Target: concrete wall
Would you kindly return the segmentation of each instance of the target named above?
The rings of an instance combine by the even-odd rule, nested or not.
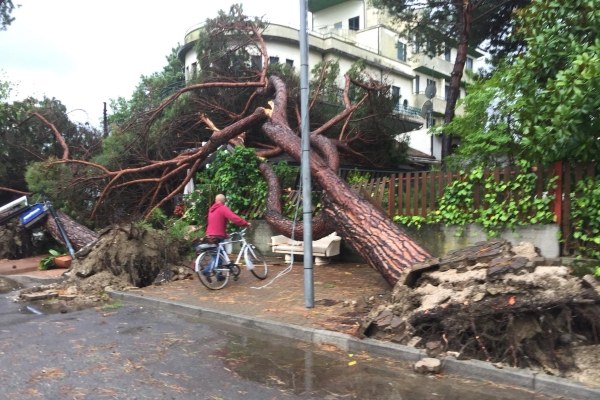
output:
[[[408,233],[435,257],[444,256],[448,251],[463,248],[478,242],[487,240],[485,232],[478,225],[472,224],[462,228],[458,228],[453,226],[435,225],[431,225],[423,226],[420,230],[407,228]],[[509,230],[501,232],[500,237],[507,240],[515,245],[521,242],[531,242],[539,249],[542,256],[549,258],[556,258],[560,256],[559,239],[559,229],[557,224],[550,224],[548,225],[534,225],[517,228],[515,231]]]
[[[475,243],[486,240],[485,232],[477,225],[469,225],[460,229],[452,226],[436,225],[428,225],[418,229],[406,228],[409,235],[434,256],[439,257],[444,255],[449,251],[462,248]],[[559,229],[556,224],[548,225],[535,225],[517,228],[514,232],[510,230],[504,232],[499,236],[516,245],[521,242],[532,242],[540,251],[542,256],[549,258],[556,258],[560,257],[559,238]],[[278,234],[264,221],[252,221],[252,227],[247,237],[251,243],[255,244],[265,255],[270,256],[276,255],[270,250],[270,237]],[[338,257],[339,260],[351,262],[362,262],[361,257],[350,248],[344,239],[342,238],[341,253]],[[303,238],[295,238],[299,241]]]

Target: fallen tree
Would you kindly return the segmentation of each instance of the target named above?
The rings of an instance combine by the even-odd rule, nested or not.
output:
[[[207,79],[202,82],[190,84],[175,92],[148,114],[141,125],[145,126],[139,140],[148,140],[154,122],[162,118],[169,108],[185,95],[195,96],[198,116],[195,123],[210,129],[211,134],[202,145],[180,153],[174,157],[156,160],[150,155],[140,155],[138,165],[113,169],[89,160],[71,159],[65,141],[60,139],[60,131],[52,130],[64,150],[61,159],[49,161],[46,167],[68,166],[72,172],[67,186],[76,188],[88,185],[100,192],[91,211],[92,217],[113,196],[131,196],[130,202],[147,218],[153,211],[166,205],[181,192],[210,155],[222,145],[253,142],[257,156],[265,160],[261,168],[269,188],[266,219],[276,231],[288,236],[301,237],[303,228],[301,223],[295,225],[281,213],[280,188],[270,169],[268,158],[283,152],[299,162],[301,149],[297,124],[291,124],[287,113],[290,108],[288,87],[285,81],[275,74],[268,76],[267,68],[269,59],[259,27],[242,15],[240,10],[232,8],[232,19],[218,18],[214,25],[206,23],[207,34],[213,38],[213,43],[225,43],[220,50],[234,52],[247,45],[254,44],[263,61],[261,71],[234,81],[216,73],[220,59],[202,63],[207,71]],[[380,82],[368,79],[360,80],[347,76],[343,96],[343,106],[338,113],[310,132],[311,151],[310,156],[310,173],[323,191],[324,212],[313,221],[313,236],[318,239],[336,230],[340,236],[392,285],[399,280],[403,272],[413,264],[425,262],[430,257],[427,251],[408,236],[404,230],[350,188],[338,175],[340,149],[349,151],[349,143],[366,134],[359,132],[351,135],[347,130],[359,108],[364,105],[369,111],[362,119],[374,124],[385,115],[378,114],[376,100],[388,87]],[[210,95],[216,88],[229,91],[238,90],[247,97],[240,112],[226,109],[227,97],[216,98]],[[341,125],[337,139],[326,137],[325,132]],[[297,120],[299,115],[297,103],[294,109]],[[258,101],[263,106],[253,107]]]

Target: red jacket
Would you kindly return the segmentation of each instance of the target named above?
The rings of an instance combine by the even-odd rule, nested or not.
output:
[[[227,237],[226,226],[228,220],[239,226],[246,226],[250,224],[247,221],[233,213],[227,206],[221,203],[214,203],[209,210],[207,222],[206,236],[214,236],[223,238]]]

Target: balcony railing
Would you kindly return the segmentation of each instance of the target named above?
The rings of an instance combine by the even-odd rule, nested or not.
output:
[[[394,109],[395,114],[396,113],[401,114],[412,117],[421,117],[421,109],[417,107],[407,106],[403,106],[405,105],[398,104]]]

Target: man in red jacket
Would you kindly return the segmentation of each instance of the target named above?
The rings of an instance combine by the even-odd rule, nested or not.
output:
[[[215,203],[209,209],[207,220],[206,237],[212,242],[217,243],[221,242],[228,237],[226,230],[228,220],[235,224],[242,227],[250,226],[250,223],[245,220],[234,213],[225,205],[226,197],[222,194],[218,194],[215,199]],[[205,275],[209,276],[211,271],[217,260],[217,255],[215,254],[212,259],[211,263],[207,266],[203,272]],[[218,275],[216,279],[220,280],[224,279],[224,277]]]
[[[226,230],[228,220],[241,227],[250,226],[250,223],[245,220],[234,213],[225,205],[226,197],[222,194],[218,194],[215,199],[215,203],[209,209],[207,221],[206,236],[215,238],[221,241],[228,237]]]

